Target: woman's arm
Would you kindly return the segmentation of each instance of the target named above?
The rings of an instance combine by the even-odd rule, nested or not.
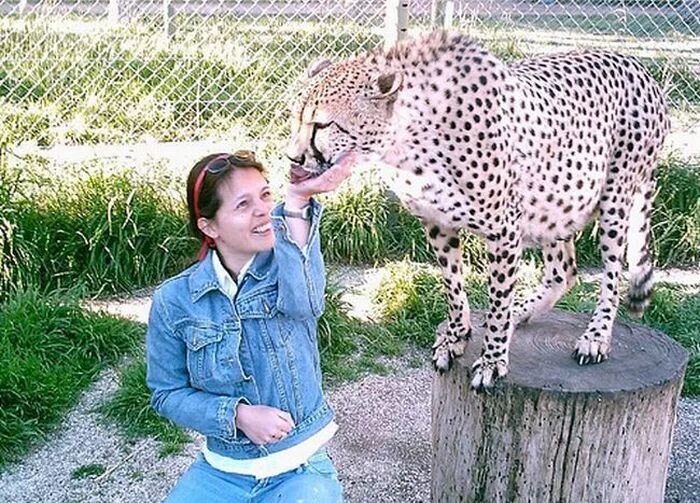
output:
[[[278,308],[287,315],[296,318],[307,318],[313,316],[320,316],[324,308],[325,280],[325,269],[320,245],[319,224],[322,212],[322,206],[312,199],[312,195],[336,189],[350,174],[350,168],[355,159],[351,156],[346,156],[340,164],[330,169],[318,177],[298,184],[289,184],[284,204],[276,206],[272,211],[273,226],[276,233],[275,255],[279,265],[278,300]],[[310,220],[294,217],[284,216],[284,210],[299,211],[308,204]]]
[[[151,405],[158,414],[183,427],[197,431],[206,436],[218,437],[230,441],[238,438],[239,430],[243,432],[249,440],[256,444],[266,444],[278,441],[285,437],[295,426],[291,417],[288,413],[275,408],[259,405],[252,405],[243,397],[234,397],[214,394],[192,388],[186,363],[186,345],[176,334],[167,317],[167,312],[162,302],[161,296],[158,291],[154,297],[150,314],[146,341],[147,345],[147,384],[152,392]]]

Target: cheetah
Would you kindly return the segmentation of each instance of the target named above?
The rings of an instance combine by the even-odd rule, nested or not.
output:
[[[640,63],[630,57],[604,51],[585,51],[544,56],[506,63],[464,34],[442,31],[402,42],[387,50],[375,50],[340,62],[318,61],[308,69],[308,79],[291,108],[291,138],[287,155],[297,176],[314,176],[332,166],[351,150],[369,160],[381,161],[381,172],[407,209],[421,220],[442,271],[449,308],[448,320],[438,328],[432,354],[435,368],[444,373],[463,352],[471,334],[470,309],[462,277],[463,265],[459,233],[463,228],[485,239],[488,255],[489,301],[482,352],[472,367],[471,386],[478,391],[490,387],[508,372],[509,346],[515,327],[552,308],[574,283],[577,273],[573,238],[590,221],[599,215],[600,248],[604,270],[599,299],[586,330],[576,341],[572,354],[579,364],[601,363],[610,353],[612,327],[619,307],[619,290],[625,250],[630,276],[627,300],[630,313],[640,315],[649,302],[653,283],[650,250],[650,216],[655,188],[654,175],[656,160],[670,126],[662,90]],[[541,247],[544,265],[543,279],[535,294],[521,302],[514,301],[514,289],[522,252],[525,247]]]

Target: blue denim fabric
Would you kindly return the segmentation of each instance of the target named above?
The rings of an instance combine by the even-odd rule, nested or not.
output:
[[[333,413],[323,396],[317,338],[317,319],[324,310],[325,273],[318,230],[322,207],[312,200],[312,224],[306,248],[303,252],[289,237],[281,205],[276,206],[271,213],[276,242],[272,251],[258,253],[246,273],[238,282],[238,291],[233,302],[220,290],[212,262],[212,251],[204,260],[165,282],[154,292],[147,333],[147,383],[152,392],[151,404],[155,411],[179,425],[199,432],[207,437],[207,447],[213,452],[238,459],[252,459],[289,448],[309,438],[332,420]],[[235,407],[239,402],[268,405],[289,412],[296,426],[283,440],[268,445],[256,446],[235,425]]]
[[[311,457],[308,462],[297,469],[273,477],[257,480],[251,476],[232,474],[217,470],[207,463],[201,454],[179,480],[166,499],[166,503],[277,503],[281,502],[308,503],[342,503],[342,489],[335,469],[324,448]]]

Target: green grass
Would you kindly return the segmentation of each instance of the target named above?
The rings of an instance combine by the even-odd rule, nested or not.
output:
[[[160,174],[157,166],[145,174],[122,168],[111,173],[101,170],[81,171],[49,179],[46,167],[27,164],[11,169],[0,166],[0,298],[30,285],[44,291],[79,286],[89,295],[120,293],[155,284],[186,266],[196,253],[197,243],[188,236],[181,190],[182,180]],[[404,259],[432,263],[435,259],[427,243],[422,225],[400,205],[398,201],[378,183],[365,183],[325,199],[326,210],[321,225],[322,246],[328,262],[378,264]],[[700,262],[700,164],[669,158],[659,166],[658,188],[652,220],[654,258],[659,267],[695,265]],[[597,224],[593,223],[584,230],[577,241],[577,259],[580,267],[600,265],[597,239]],[[465,231],[462,239],[465,262],[470,270],[484,271],[487,264],[484,242],[479,238]]]
[[[33,445],[42,440],[60,421],[82,392],[92,381],[100,369],[117,362],[121,356],[133,350],[143,335],[143,326],[100,314],[84,311],[67,294],[43,296],[29,290],[0,305],[0,419],[0,466],[17,459]]]
[[[175,35],[168,41],[163,38],[160,23],[133,22],[121,27],[109,27],[103,21],[64,16],[59,23],[32,16],[0,19],[0,50],[5,55],[0,65],[0,141],[11,144],[28,139],[40,145],[130,142],[147,140],[168,141],[234,138],[242,130],[254,136],[285,137],[287,132],[286,111],[288,99],[307,65],[320,54],[338,59],[381,45],[381,37],[362,24],[345,21],[304,22],[286,19],[202,18],[187,15],[174,17]],[[639,37],[665,38],[690,33],[676,18],[601,16],[542,16],[534,20],[528,18],[506,24],[489,18],[481,21],[478,29],[495,30],[505,39],[512,30],[555,29],[574,36],[582,32],[634,34]],[[697,73],[675,58],[669,68],[675,84],[671,92],[674,106],[700,102]],[[509,47],[495,48],[509,58],[524,53],[514,40]],[[650,61],[651,66],[665,67],[665,60]]]
[[[151,393],[146,384],[146,364],[142,353],[136,359],[120,369],[119,378],[119,389],[111,399],[99,408],[106,418],[119,424],[123,433],[129,438],[135,438],[147,436],[153,437],[161,442],[159,454],[164,456],[173,453],[180,452],[183,445],[191,439],[183,430],[168,420],[156,414],[150,406]]]
[[[671,157],[660,163],[657,172],[657,189],[652,214],[652,255],[658,267],[674,267],[696,266],[700,261],[700,161],[686,162]],[[593,222],[583,231],[576,242],[578,266],[596,266],[600,264],[600,255],[598,250],[597,223]]]
[[[71,479],[95,478],[102,474],[106,471],[106,467],[101,464],[90,464],[86,465],[83,465],[72,471],[71,475]]]
[[[427,242],[422,225],[381,185],[371,182],[351,188],[328,200],[327,207],[321,226],[324,254],[328,260],[346,263],[383,263],[407,258],[412,261],[434,263],[435,257]],[[660,162],[657,173],[657,192],[652,215],[652,247],[655,263],[660,267],[685,267],[700,264],[700,163],[696,161],[682,161],[673,156]],[[576,241],[578,265],[584,267],[599,266],[601,262],[597,238],[598,226],[595,220],[581,232]],[[476,272],[484,271],[487,266],[486,247],[480,238],[466,231],[461,233],[464,259],[468,268]],[[540,261],[539,252],[533,250],[524,256]]]
[[[346,55],[378,44],[380,40],[360,26],[298,23],[279,20],[252,22],[244,18],[205,19],[194,16],[175,16],[176,33],[169,42],[163,39],[160,25],[135,24],[110,30],[103,22],[66,17],[62,28],[39,18],[30,17],[21,21],[6,19],[0,22],[0,50],[6,56],[0,66],[0,122],[6,126],[1,129],[2,136],[17,139],[32,139],[40,145],[135,141],[148,137],[166,141],[232,137],[235,127],[243,125],[252,132],[286,129],[284,108],[279,101],[308,63],[322,50],[329,55]]]
[[[484,23],[505,31],[509,27],[517,29],[531,29],[561,31],[573,35],[579,33],[597,35],[611,35],[632,36],[639,39],[666,39],[670,37],[693,36],[700,32],[700,26],[694,25],[685,20],[679,15],[669,14],[626,15],[621,12],[606,13],[597,13],[547,14],[514,16],[510,23],[495,22],[489,18],[483,19]]]
[[[383,356],[398,356],[406,350],[406,342],[392,332],[389,327],[358,319],[348,314],[349,305],[341,300],[342,290],[338,285],[328,284],[326,291],[326,305],[324,313],[319,320],[318,331],[322,376],[328,385],[356,378],[368,372],[386,371],[376,359]]]
[[[669,57],[670,58],[640,58],[640,61],[650,73],[662,86],[666,91],[667,102],[670,108],[681,108],[688,105],[693,106],[700,105],[700,74],[697,69],[689,66],[689,64]],[[700,26],[697,31],[700,33]]]
[[[196,252],[196,244],[188,235],[184,218],[186,210],[179,196],[173,194],[173,181],[162,175],[138,175],[129,169],[113,173],[91,172],[63,178],[43,173],[43,166],[30,172],[0,167],[0,178],[16,180],[14,188],[0,192],[0,260],[0,295],[31,284],[43,291],[81,286],[92,295],[130,291],[136,288],[154,284],[181,269]],[[15,173],[24,178],[17,180]]]
[[[197,246],[186,236],[184,210],[179,192],[182,182],[151,171],[146,175],[124,168],[111,173],[98,169],[58,175],[45,166],[28,164],[11,169],[0,162],[0,298],[5,299],[0,314],[0,395],[3,405],[0,415],[1,464],[15,458],[50,432],[102,366],[114,363],[118,356],[133,351],[133,343],[141,338],[144,327],[81,311],[70,296],[120,292],[154,284],[182,268]],[[318,326],[322,369],[329,384],[355,378],[367,372],[387,372],[381,357],[402,355],[411,346],[430,347],[436,325],[447,315],[442,286],[420,224],[377,184],[369,184],[329,198],[322,230],[325,256],[339,262],[388,263],[389,276],[377,296],[382,316],[378,323],[363,322],[350,317],[337,289],[329,286],[326,310]],[[700,258],[700,167],[670,159],[659,169],[659,187],[653,225],[657,262],[664,266],[697,264]],[[176,452],[188,438],[177,428],[154,415],[147,404],[150,394],[145,385],[145,364],[140,355],[121,371],[121,389],[104,410],[105,414],[125,426],[128,436],[153,435],[163,440],[161,453]],[[698,295],[661,288],[654,305],[643,321],[668,333],[692,352],[684,394],[700,394],[698,348]],[[465,260],[472,266],[466,282],[472,308],[486,306],[484,243],[467,233],[464,240]],[[598,291],[592,284],[578,285],[560,304],[566,309],[591,311]],[[579,264],[597,263],[597,248],[590,229],[579,243]],[[417,267],[406,260],[392,265],[392,260],[405,258],[428,263]],[[54,296],[36,293],[54,290]]]
[[[660,330],[672,337],[689,351],[690,355],[683,388],[683,395],[700,395],[700,292],[695,291],[690,293],[682,287],[666,285],[659,285],[656,289],[653,303],[642,319],[644,323]]]
[[[376,292],[373,301],[380,306],[380,311],[383,322],[387,324],[390,332],[396,335],[401,339],[422,347],[430,347],[433,341],[435,328],[447,316],[447,309],[442,288],[442,281],[438,273],[434,268],[411,263],[407,261],[403,261],[387,265],[387,275]]]
[[[424,261],[432,260],[434,255],[427,244],[424,230],[418,220],[402,207],[399,201],[378,182],[368,182],[351,188],[331,197],[325,202],[326,208],[321,224],[321,234],[324,257],[331,262],[340,262],[350,264],[360,263],[369,264],[399,259],[406,256],[413,260]]]
[[[379,357],[402,355],[410,347],[429,348],[433,341],[435,327],[446,317],[446,306],[438,270],[434,267],[403,261],[387,265],[387,275],[377,291],[374,301],[379,305],[380,317],[376,323],[364,322],[347,315],[348,306],[341,301],[339,288],[330,285],[326,293],[326,309],[320,321],[318,334],[322,369],[327,385],[354,379],[367,373],[385,373],[389,371]],[[150,392],[145,384],[146,368],[142,353],[136,351],[134,360],[120,369],[120,390],[100,409],[107,418],[119,424],[127,437],[152,437],[161,440],[160,455],[166,455],[180,451],[189,438],[181,429],[155,414],[150,407]],[[661,329],[692,352],[683,393],[687,395],[700,395],[700,293],[687,294],[680,288],[661,285],[650,310],[641,321],[646,324]],[[595,304],[598,289],[594,283],[579,283],[559,304],[560,308],[581,312],[590,312]],[[477,310],[487,305],[485,277],[481,275],[467,275],[466,282],[471,307]],[[132,326],[138,336],[143,333],[142,325],[124,323]],[[533,288],[534,275],[526,280],[527,288]],[[421,366],[415,358],[410,363],[411,367]],[[23,442],[20,438],[15,440],[15,445]]]

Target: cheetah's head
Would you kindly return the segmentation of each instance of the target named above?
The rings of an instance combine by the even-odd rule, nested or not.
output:
[[[375,60],[358,58],[333,64],[327,60],[316,61],[307,70],[308,80],[291,107],[291,140],[286,154],[292,162],[292,183],[318,175],[334,165],[347,153],[354,152],[364,159],[371,159],[381,155],[386,146],[394,104],[403,79],[401,73],[382,70]]]

